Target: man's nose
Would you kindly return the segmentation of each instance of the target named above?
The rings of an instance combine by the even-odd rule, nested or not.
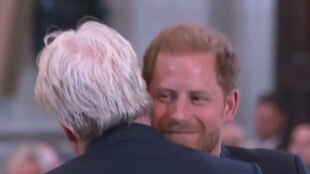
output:
[[[188,119],[188,103],[186,97],[179,97],[179,98],[175,100],[172,104],[170,108],[170,115],[171,119],[173,119],[177,121],[178,120],[180,121]]]

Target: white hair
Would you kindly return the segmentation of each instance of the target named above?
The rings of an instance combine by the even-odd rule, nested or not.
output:
[[[92,136],[101,134],[107,129],[120,124],[132,122],[136,118],[141,115],[149,115],[151,108],[151,99],[146,89],[146,85],[142,77],[141,68],[142,60],[138,58],[130,43],[113,29],[100,23],[92,21],[88,21],[80,26],[76,31],[72,30],[53,33],[45,37],[46,46],[42,51],[38,59],[39,72],[35,89],[35,93],[38,100],[53,113],[56,115],[61,123],[75,134],[79,139],[86,139]]]

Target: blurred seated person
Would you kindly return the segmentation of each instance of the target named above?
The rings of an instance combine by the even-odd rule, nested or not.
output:
[[[225,145],[237,147],[242,147],[245,140],[245,133],[243,128],[239,124],[235,123],[230,123],[225,126],[223,130],[222,144]]]
[[[289,151],[293,153],[298,154],[305,162],[309,169],[310,169],[310,124],[300,124],[294,129],[292,134],[291,141],[289,148]]]
[[[257,140],[253,141],[250,146],[250,147],[254,148],[277,149],[286,149],[286,148],[282,141],[282,137],[286,127],[286,116],[277,98],[273,95],[265,95],[260,98],[258,102],[256,107],[255,120],[255,128],[257,136]]]
[[[45,143],[37,142],[33,143],[29,143],[20,145],[9,159],[7,164],[6,173],[9,174],[42,174],[47,172],[57,167],[62,163],[58,155],[54,149],[49,145]]]

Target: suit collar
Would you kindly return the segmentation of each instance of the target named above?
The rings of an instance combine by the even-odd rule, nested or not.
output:
[[[87,151],[91,151],[99,148],[106,147],[118,142],[123,141],[135,139],[142,139],[148,141],[157,141],[158,139],[162,139],[165,137],[164,136],[154,129],[149,126],[133,123],[133,124],[118,126],[110,129],[104,132],[102,136],[101,136],[96,139],[88,146]]]
[[[221,146],[221,152],[220,157],[223,157],[227,158],[231,156],[229,151],[225,146]]]

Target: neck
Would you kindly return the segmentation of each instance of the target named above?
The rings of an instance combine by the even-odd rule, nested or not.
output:
[[[141,124],[149,126],[151,126],[151,120],[149,116],[147,115],[140,115],[142,116],[138,116],[133,122],[134,123]]]
[[[221,151],[220,144],[216,146],[210,153],[212,155],[218,157],[220,157]]]
[[[83,155],[85,152],[88,146],[92,140],[84,140],[82,141],[74,142],[70,142],[72,147],[73,147],[73,149],[77,155]]]
[[[260,141],[264,141],[269,140],[279,139],[280,138],[279,134],[273,134],[273,135],[262,137],[259,138]]]

